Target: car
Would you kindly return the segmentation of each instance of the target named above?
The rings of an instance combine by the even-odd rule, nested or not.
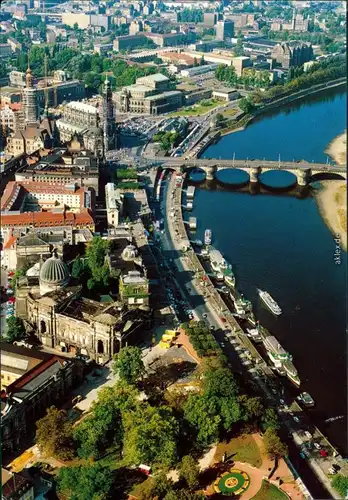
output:
[[[328,452],[326,450],[322,449],[319,451],[320,456],[322,457],[326,457],[328,456]]]
[[[208,316],[208,314],[207,313],[203,313],[203,316],[202,314],[203,318],[207,318]]]
[[[284,399],[279,399],[279,402],[284,405],[285,403]]]
[[[299,418],[297,416],[293,416],[293,420],[298,423],[300,422]]]
[[[215,326],[213,325],[211,325],[210,328],[210,330],[213,330],[211,331],[215,330]]]
[[[15,273],[12,271],[8,273],[8,277],[10,277],[14,276]]]
[[[314,445],[316,449],[321,450],[321,445],[319,443],[315,442]]]
[[[224,342],[220,342],[221,347],[224,348],[225,347],[225,343]]]
[[[333,475],[337,474],[337,471],[332,467],[331,466],[328,470],[329,473]]]
[[[305,436],[309,439],[312,439],[313,436],[312,435],[309,431],[304,431]]]
[[[227,320],[225,319],[227,318],[221,317],[220,316],[220,320],[224,323],[226,323]]]

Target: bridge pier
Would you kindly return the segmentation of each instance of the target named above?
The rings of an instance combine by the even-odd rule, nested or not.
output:
[[[210,181],[215,179],[216,174],[217,170],[216,164],[205,168],[206,176],[206,180]]]
[[[309,176],[310,178],[309,171],[310,170],[298,170],[296,173],[297,180],[297,184],[300,186],[306,186],[308,182]]]
[[[259,181],[259,176],[261,172],[261,168],[259,167],[254,167],[250,168],[250,173],[249,175],[250,179],[250,183],[258,183]]]

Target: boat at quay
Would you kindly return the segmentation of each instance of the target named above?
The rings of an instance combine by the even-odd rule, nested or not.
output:
[[[225,281],[227,285],[231,287],[235,287],[235,278],[234,274],[232,270],[232,266],[226,261],[220,251],[219,251],[213,247],[210,247],[209,254],[210,263],[213,270],[215,274],[216,279]]]
[[[268,335],[263,338],[263,343],[266,350],[267,354],[274,366],[281,374],[285,374],[289,380],[297,386],[299,386],[301,382],[296,369],[292,361],[292,355],[286,351],[275,337],[271,335]]]

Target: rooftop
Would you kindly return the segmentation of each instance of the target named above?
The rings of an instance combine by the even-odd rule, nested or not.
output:
[[[164,99],[171,96],[177,95],[181,95],[183,94],[179,91],[165,91],[165,92],[158,94],[150,96],[145,97],[144,99],[147,100],[151,100],[155,101],[160,99]]]
[[[160,73],[156,73],[156,74],[145,76],[137,79],[137,82],[141,82],[140,83],[150,80],[154,82],[165,82],[169,81],[169,78],[164,75]]]
[[[65,105],[65,108],[69,108],[84,112],[86,113],[97,114],[98,112],[97,108],[89,104],[77,101],[73,101],[68,103]]]
[[[34,227],[58,227],[65,226],[94,225],[94,220],[91,213],[87,208],[78,213],[66,212],[59,213],[47,212],[29,212],[13,214],[2,214],[1,221],[3,227],[10,227],[14,226],[27,227],[31,226]]]

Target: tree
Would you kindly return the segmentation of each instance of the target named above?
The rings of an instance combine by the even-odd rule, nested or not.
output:
[[[237,398],[241,405],[243,414],[243,419],[245,421],[258,419],[262,416],[264,411],[264,407],[259,397],[249,397],[246,395],[242,395]]]
[[[123,423],[125,431],[124,438],[124,459],[126,464],[131,465],[143,463],[164,469],[168,468],[175,463],[177,454],[177,448],[178,424],[170,408],[163,406],[155,408],[146,403],[143,403],[138,405],[134,411],[125,411],[123,414]]]
[[[264,411],[262,419],[262,428],[265,430],[270,429],[277,430],[280,428],[278,416],[274,408],[266,408]]]
[[[239,106],[242,111],[248,114],[249,113],[250,113],[254,110],[254,106],[251,101],[246,98],[242,98],[239,103]]]
[[[277,459],[286,456],[288,453],[288,449],[285,443],[283,443],[275,430],[271,428],[268,428],[264,435],[264,444],[265,450],[271,459]]]
[[[121,349],[118,354],[114,356],[114,360],[113,369],[115,373],[119,375],[119,377],[129,383],[134,385],[138,379],[144,375],[145,371],[144,363],[143,362],[141,349],[135,346],[128,346]]]
[[[184,405],[184,417],[195,430],[197,434],[197,442],[201,445],[205,446],[210,444],[218,439],[221,422],[221,418],[217,413],[215,401],[202,395],[191,394]]]
[[[14,316],[11,316],[6,319],[7,327],[6,339],[10,342],[21,339],[25,336],[26,333],[23,321],[22,319]]]
[[[79,279],[82,282],[86,282],[84,281],[88,278],[89,272],[89,268],[88,266],[80,256],[79,256],[74,260],[71,273],[72,277]]]
[[[331,484],[342,497],[345,498],[347,497],[348,487],[348,477],[341,474],[337,474],[332,480]]]
[[[69,419],[66,412],[62,410],[58,410],[55,406],[51,406],[47,411],[46,416],[36,422],[37,429],[36,434],[36,441],[41,451],[48,455],[55,456],[60,459],[65,460],[72,459],[73,454],[72,424]]]
[[[184,479],[191,490],[199,485],[199,480],[200,470],[196,460],[192,456],[188,455],[183,457],[179,468],[180,478]]]
[[[87,284],[89,288],[93,288],[93,286],[101,286],[105,287],[108,285],[110,274],[108,265],[105,261],[106,254],[109,244],[107,240],[103,240],[100,236],[96,236],[89,244],[86,249],[86,255],[87,263],[91,273],[91,277]]]
[[[218,128],[223,126],[226,120],[225,120],[224,116],[220,113],[218,113],[215,118],[216,122],[216,125]]]
[[[82,466],[64,467],[59,470],[58,481],[58,490],[71,500],[102,500],[107,499],[111,491],[113,481],[112,476],[108,467],[104,467],[99,463],[95,463],[96,464]]]

